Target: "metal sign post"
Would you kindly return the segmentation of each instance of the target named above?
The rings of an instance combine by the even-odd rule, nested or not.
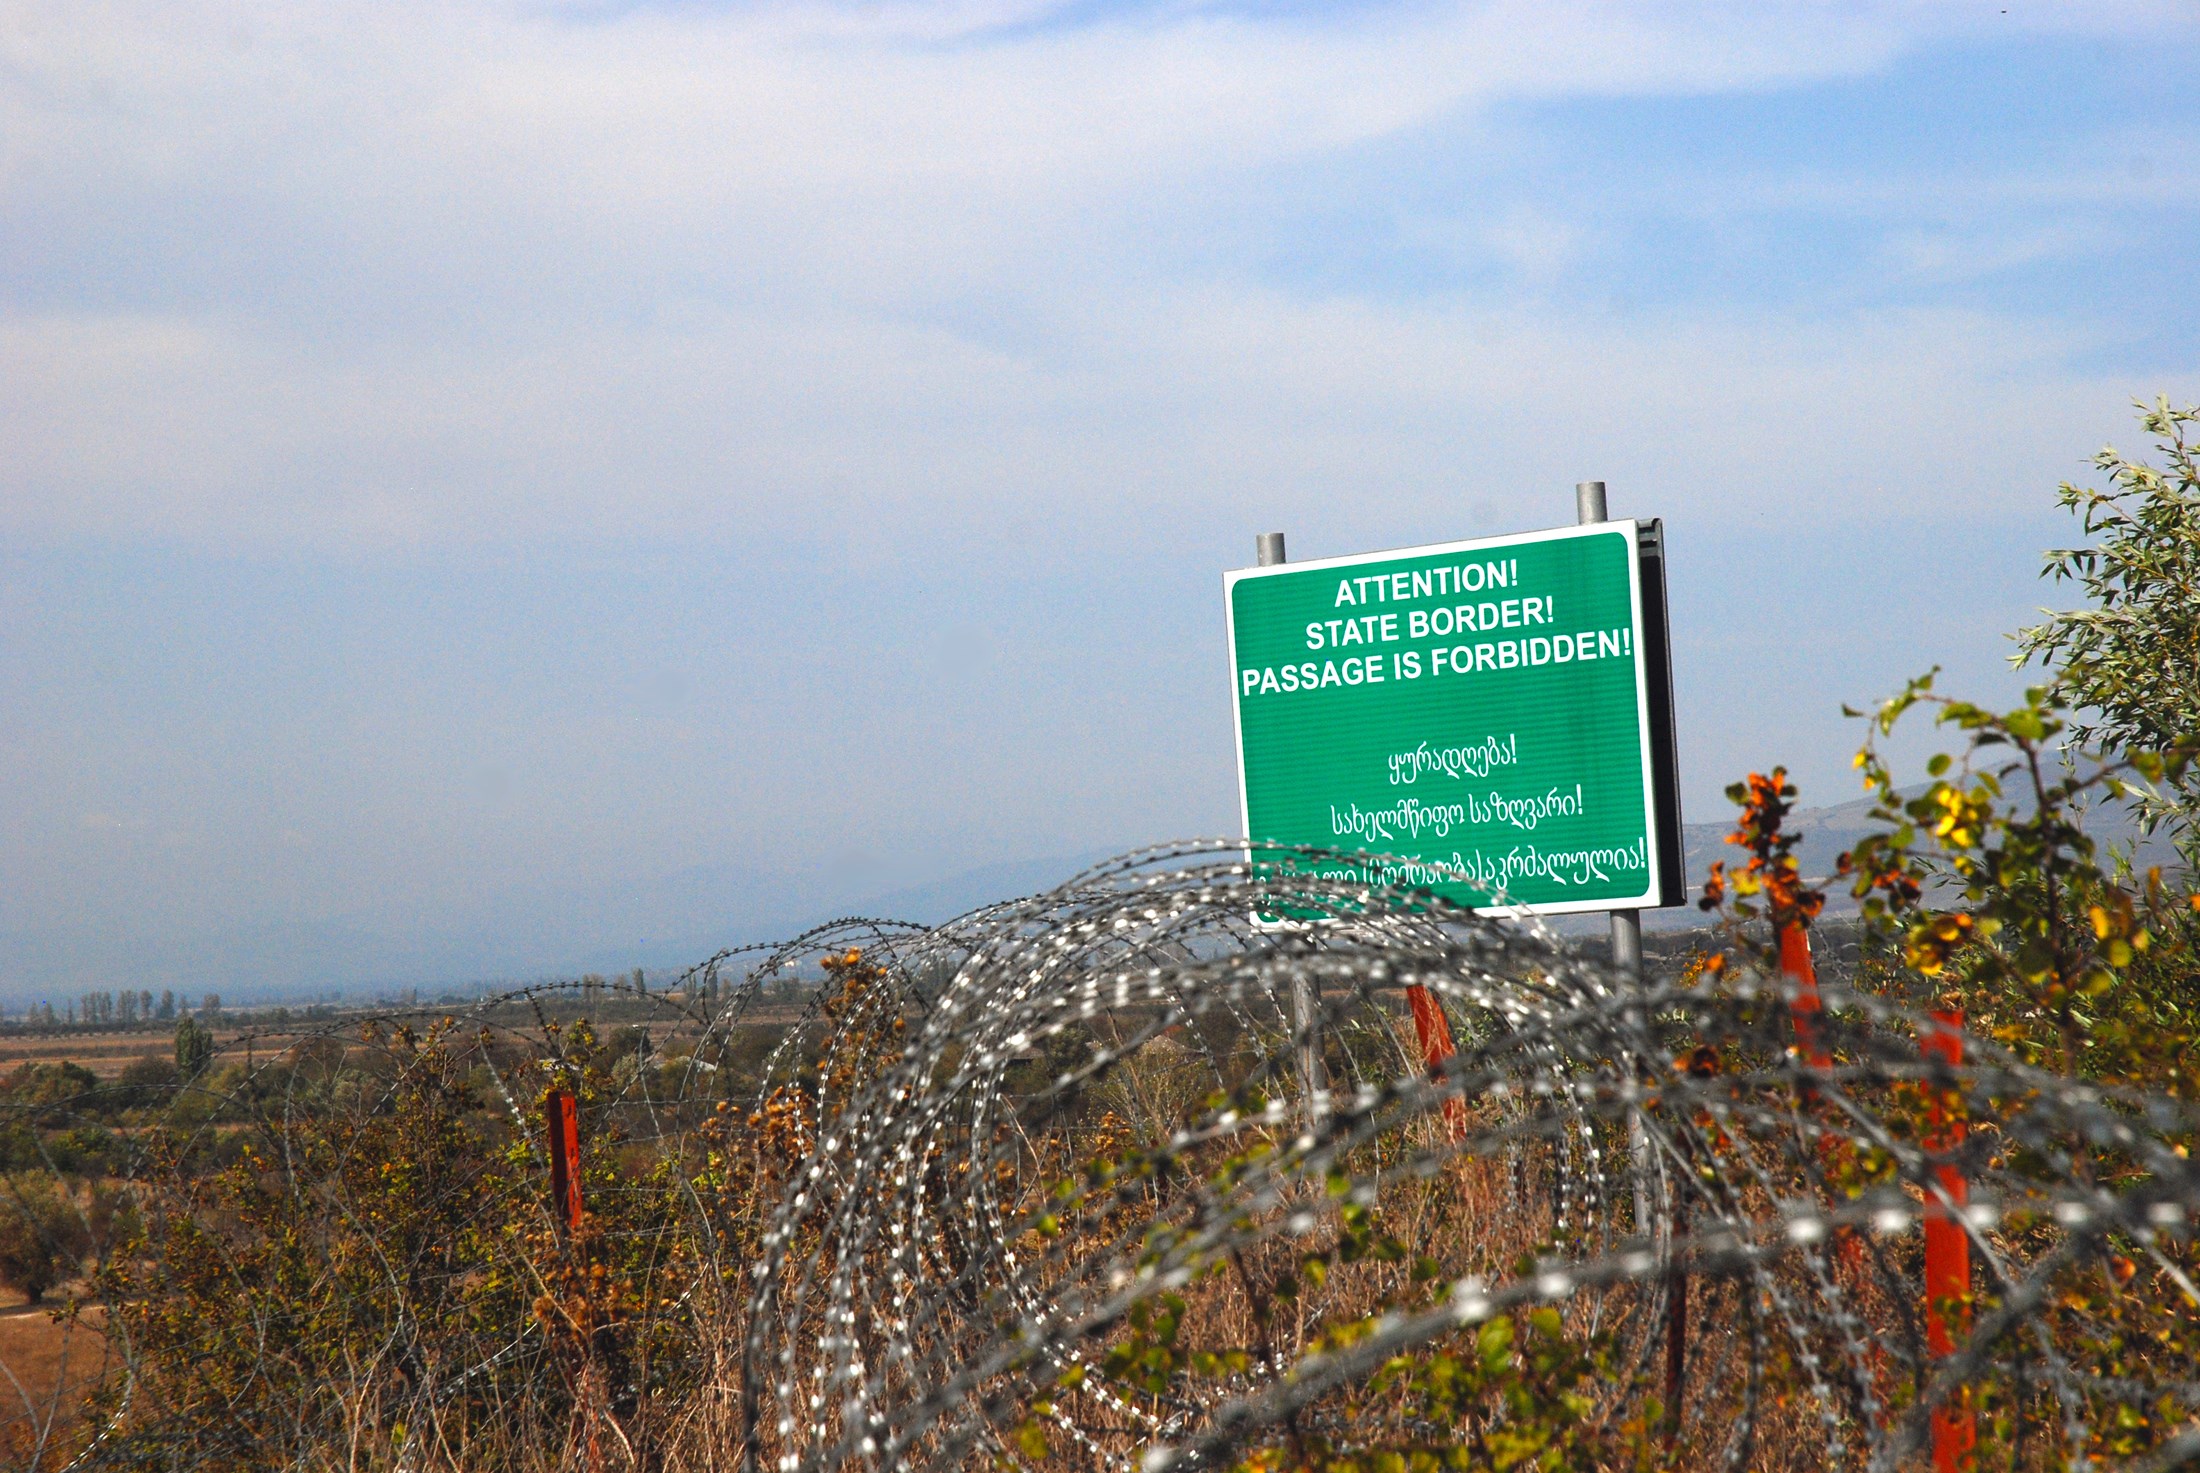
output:
[[[1639,910],[1615,909],[1609,913],[1614,968],[1639,982],[1642,968],[1641,928]],[[1585,525],[1608,521],[1606,485],[1601,481],[1584,481],[1576,485],[1577,523]]]
[[[1649,1181],[1651,1162],[1646,1126],[1638,1109],[1629,1111],[1629,1141],[1635,1233],[1647,1236],[1650,1224]],[[1609,915],[1613,968],[1634,982],[1639,989],[1643,983],[1642,944],[1639,910],[1613,910]],[[1583,525],[1608,521],[1606,485],[1601,481],[1583,481],[1576,485],[1577,521]]]
[[[1327,1099],[1326,1070],[1322,1055],[1318,1002],[1311,982],[1295,969],[1291,984],[1293,1024],[1298,1036],[1299,1066],[1309,1119],[1323,1114]],[[1258,534],[1256,538],[1256,558],[1258,566],[1267,567],[1286,563],[1285,535],[1281,531]]]

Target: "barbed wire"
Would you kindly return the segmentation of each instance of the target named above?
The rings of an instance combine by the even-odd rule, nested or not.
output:
[[[58,1144],[83,1122],[114,1135],[106,1198],[70,1193],[72,1252],[100,1266],[72,1310],[104,1354],[82,1414],[20,1386],[25,1467],[335,1466],[365,1446],[390,1467],[1231,1468],[1272,1451],[1299,1464],[1351,1448],[1423,1448],[1543,1416],[1543,1403],[1493,1400],[1440,1415],[1401,1388],[1448,1356],[1488,1368],[1486,1333],[1541,1335],[1583,1357],[1548,1393],[1569,1428],[1691,1448],[1690,1465],[1900,1467],[1965,1396],[2003,1416],[2016,1459],[2081,1465],[2104,1448],[2102,1415],[2138,1406],[2161,1427],[2142,1466],[2173,1466],[2200,1393],[2190,1356],[2105,1357],[2132,1303],[2174,1321],[2193,1292],[2188,1250],[2200,1183],[2180,1145],[2200,1124],[2187,1101],[2108,1090],[2031,1067],[1989,1039],[1965,1038],[1959,1066],[1920,1053],[1931,1019],[1877,995],[1829,988],[1818,1030],[1826,1067],[1797,1052],[1784,979],[1746,964],[1639,979],[1616,973],[1530,919],[1485,917],[1349,876],[1366,856],[1204,841],[1129,853],[1047,892],[927,927],[859,917],[711,958],[654,993],[624,982],[520,987],[462,1008],[389,1011],[264,1040],[271,1057],[121,1101],[112,1090],[3,1107],[59,1180]],[[1935,1211],[1960,1225],[1979,1267],[1973,1323],[1936,1355],[1919,1291],[1918,1224]],[[567,1233],[548,1200],[541,1098],[553,1086],[578,1092],[588,1124],[587,1222]],[[1969,1122],[1959,1146],[1921,1135],[1928,1110]],[[2122,1285],[2121,1296],[2072,1292],[2084,1274]]]

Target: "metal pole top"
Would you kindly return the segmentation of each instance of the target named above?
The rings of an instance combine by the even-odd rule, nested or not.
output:
[[[1278,531],[1256,534],[1256,556],[1259,566],[1281,565],[1286,562],[1285,533]]]
[[[1608,520],[1605,482],[1599,480],[1576,483],[1577,519],[1582,525]]]

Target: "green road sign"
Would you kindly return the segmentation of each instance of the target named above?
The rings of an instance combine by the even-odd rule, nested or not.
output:
[[[1244,831],[1251,839],[1365,852],[1383,859],[1334,865],[1374,881],[1425,887],[1463,906],[1559,912],[1641,908],[1680,903],[1679,814],[1675,795],[1661,531],[1657,522],[1612,521],[1529,534],[1229,572],[1225,578]]]

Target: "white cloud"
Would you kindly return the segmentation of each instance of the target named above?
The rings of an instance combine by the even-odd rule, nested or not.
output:
[[[758,535],[883,524],[1015,536],[1018,506],[1075,504],[1108,521],[1200,505],[1203,517],[1261,505],[1327,514],[1339,487],[1380,495],[1395,515],[1440,507],[1464,481],[1486,489],[1618,462],[1704,516],[1729,512],[1801,454],[1809,461],[1792,494],[1897,510],[1930,485],[1938,511],[1991,506],[1995,490],[2099,437],[2103,412],[2154,381],[2072,373],[2065,364],[2099,344],[2070,331],[1957,312],[1889,312],[1815,324],[1753,314],[1626,318],[1494,311],[1454,298],[1378,303],[1222,286],[1150,289],[1052,315],[1049,341],[1024,353],[935,326],[864,317],[769,317],[698,307],[654,325],[577,324],[556,341],[455,347],[400,339],[332,355],[233,320],[48,316],[0,329],[11,524],[19,534],[143,533],[215,542],[326,546],[502,541],[529,535]]]
[[[1871,343],[1907,364],[1949,363],[1957,398],[2024,333],[2000,324],[1870,324],[1831,349],[1775,319],[1713,327],[1714,354],[1674,327],[1513,318],[1438,298],[1392,308],[1282,298],[1149,247],[1153,221],[1192,218],[1221,183],[1462,117],[1494,99],[1751,88],[1874,67],[1924,35],[1979,22],[1957,5],[1715,7],[1599,4],[1398,5],[1278,19],[1192,5],[1136,8],[1090,20],[1023,5],[678,7],[595,14],[488,5],[20,5],[0,40],[0,220],[22,240],[17,299],[0,313],[0,397],[12,452],[0,478],[0,523],[20,533],[158,534],[308,544],[601,532],[709,531],[771,519],[790,503],[956,507],[1171,482],[1179,451],[1140,427],[1171,424],[1209,464],[1273,461],[1318,478],[1380,433],[1393,463],[1416,453],[1400,427],[1485,422],[1531,440],[1554,433],[1572,403],[1661,404],[1682,439],[1751,362],[1767,395],[1859,396],[1824,369],[1887,383]],[[1523,206],[1484,227],[1479,246],[1532,264],[1565,251],[1569,222]],[[2134,25],[2122,9],[2095,7],[2098,24]]]
[[[1933,281],[1968,281],[2015,268],[2097,252],[2116,243],[2119,237],[2109,228],[2096,222],[2056,222],[2039,225],[1981,229],[1894,232],[1885,242],[1884,251],[1890,267],[1902,276]]]

